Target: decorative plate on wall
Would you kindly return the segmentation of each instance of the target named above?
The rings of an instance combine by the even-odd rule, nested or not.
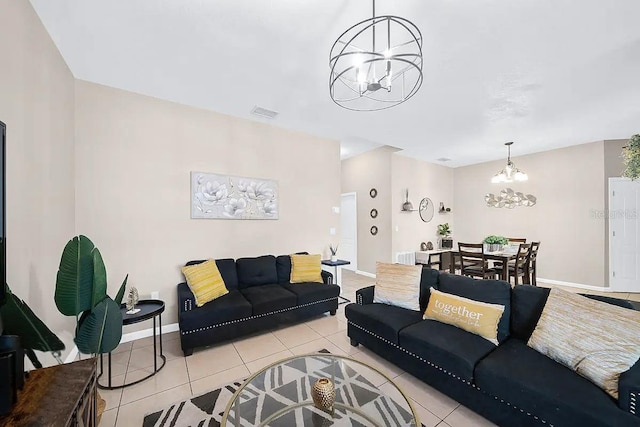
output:
[[[423,222],[430,222],[434,215],[434,209],[433,202],[428,198],[423,198],[420,203],[419,208],[419,215]]]
[[[377,226],[373,226],[370,228],[370,232],[373,236],[377,235],[378,231],[378,227]]]
[[[370,214],[371,218],[376,218],[378,216],[378,212],[377,209],[373,208],[375,209],[371,209]]]
[[[378,194],[376,189],[374,188],[372,188],[369,193],[369,194],[371,198],[375,198],[377,195]]]

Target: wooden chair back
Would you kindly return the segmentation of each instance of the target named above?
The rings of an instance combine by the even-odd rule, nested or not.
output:
[[[459,258],[461,266],[461,270],[464,272],[465,268],[473,266],[480,266],[485,267],[486,263],[484,252],[484,245],[481,243],[477,244],[469,243],[463,243],[459,242],[458,245]]]

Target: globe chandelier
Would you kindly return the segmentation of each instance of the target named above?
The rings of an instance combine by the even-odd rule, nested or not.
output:
[[[386,109],[401,104],[413,96],[419,89],[423,81],[422,36],[417,26],[407,19],[391,15],[376,16],[374,0],[372,18],[366,19],[350,27],[334,42],[330,52],[330,71],[329,89],[332,100],[341,107],[356,111],[374,111]]]
[[[507,164],[505,168],[492,177],[491,182],[494,183],[510,183],[515,181],[522,182],[528,180],[528,175],[517,168],[510,158],[510,148],[513,142],[508,142],[504,144],[508,147],[508,155]]]

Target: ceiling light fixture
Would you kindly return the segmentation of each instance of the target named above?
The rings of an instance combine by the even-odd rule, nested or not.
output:
[[[491,178],[491,183],[510,183],[514,181],[522,182],[528,180],[528,175],[516,168],[514,163],[510,160],[510,148],[513,142],[508,142],[504,144],[508,147],[508,155],[507,164],[505,168]]]
[[[375,16],[375,0],[373,0],[373,17],[362,21],[349,28],[335,41],[330,52],[330,66],[331,70],[329,84],[330,96],[335,103],[344,108],[356,111],[373,111],[385,109],[401,104],[413,96],[419,89],[423,81],[422,66],[422,36],[417,26],[407,19],[391,15]]]

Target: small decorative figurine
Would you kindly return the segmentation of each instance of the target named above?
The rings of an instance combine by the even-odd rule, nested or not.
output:
[[[126,302],[127,314],[134,314],[140,311],[140,309],[136,309],[135,306],[138,302],[139,301],[139,297],[137,289],[135,287],[131,287],[128,294]]]

